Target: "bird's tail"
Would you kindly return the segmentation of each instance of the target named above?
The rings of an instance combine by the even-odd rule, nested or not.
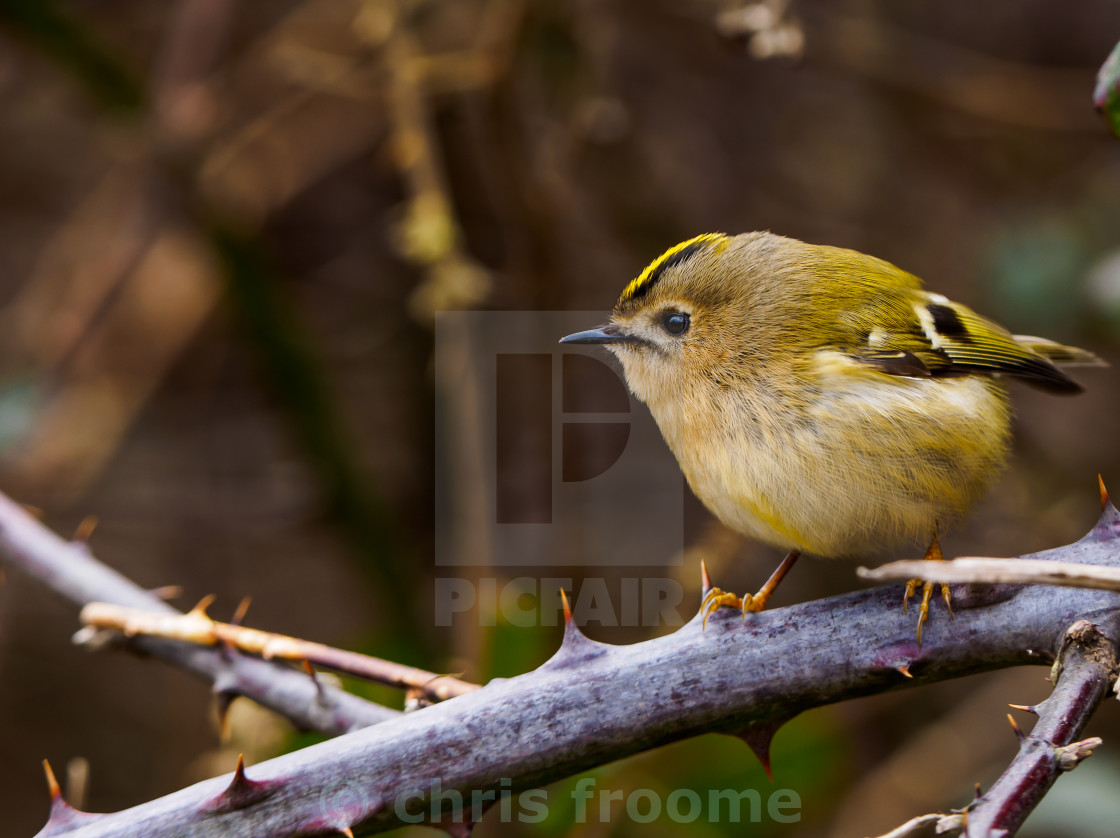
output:
[[[1014,335],[1015,341],[1023,345],[1057,365],[1066,366],[1108,366],[1107,362],[1091,352],[1075,347],[1063,345],[1047,339],[1034,336]]]

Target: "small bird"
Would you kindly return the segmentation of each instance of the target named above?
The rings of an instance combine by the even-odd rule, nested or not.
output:
[[[1083,390],[1061,367],[1104,364],[1092,353],[1036,337],[1014,335],[962,305],[922,289],[921,279],[887,262],[853,250],[809,244],[763,231],[731,236],[710,232],[669,248],[624,288],[606,325],[562,338],[561,344],[603,344],[620,360],[629,389],[649,408],[696,496],[729,528],[791,552],[757,594],[740,597],[713,588],[704,603],[705,618],[723,605],[759,612],[801,552],[836,558],[861,557],[922,538],[929,559],[941,558],[936,532],[965,513],[988,487],[1005,463],[1009,448],[1011,415],[1006,380],[1013,377],[1054,393],[1069,394]],[[918,579],[908,582],[903,607],[922,584],[918,642],[935,583]],[[949,606],[949,588],[940,586]]]

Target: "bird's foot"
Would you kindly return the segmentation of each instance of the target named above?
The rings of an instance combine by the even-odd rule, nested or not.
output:
[[[799,555],[799,551],[791,551],[758,592],[740,597],[732,593],[725,592],[718,588],[712,588],[703,599],[701,609],[703,616],[702,627],[706,627],[707,620],[719,607],[732,607],[740,610],[744,619],[749,612],[762,612],[775,589],[795,562]]]
[[[916,578],[907,581],[904,597],[903,606],[904,614],[908,612],[908,602],[915,594],[918,588],[922,587],[922,595],[919,608],[919,614],[917,626],[917,642],[920,647],[922,636],[922,627],[928,616],[932,597],[935,586],[939,585],[942,597],[946,604],[950,619],[954,619],[951,603],[951,596],[948,584]],[[940,561],[944,560],[937,536],[935,533],[923,559],[930,561]]]
[[[703,615],[703,621],[702,625],[706,627],[707,619],[721,607],[730,607],[741,611],[744,618],[748,612],[759,612],[764,609],[768,596],[763,596],[761,592],[755,595],[747,594],[741,597],[733,593],[723,591],[719,588],[712,588],[704,598],[701,608]]]

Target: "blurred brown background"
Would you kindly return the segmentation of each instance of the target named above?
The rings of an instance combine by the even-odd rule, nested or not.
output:
[[[89,513],[101,518],[91,543],[97,556],[145,586],[183,585],[182,607],[213,591],[219,618],[252,593],[251,624],[483,679],[528,670],[555,650],[555,628],[437,629],[431,617],[435,478],[435,411],[466,409],[443,399],[432,365],[433,313],[441,309],[608,310],[622,285],[667,246],[700,232],[761,229],[872,252],[924,277],[931,286],[1020,331],[1078,343],[1117,363],[1120,320],[1120,147],[1089,106],[1095,71],[1120,35],[1120,3],[992,0],[983,3],[688,0],[226,0],[39,2],[0,1],[0,490],[44,510],[47,524],[67,534]],[[72,649],[76,609],[14,571],[0,588],[0,805],[7,835],[31,835],[45,820],[47,801],[38,761],[90,768],[86,808],[118,810],[230,768],[238,750],[257,761],[308,740],[238,702],[231,746],[218,747],[206,687],[157,663]],[[1003,705],[1044,698],[1043,670],[1000,673],[810,712],[777,736],[774,784],[801,794],[801,822],[751,824],[752,835],[863,836],[966,801],[973,782],[989,784],[1015,749]],[[1020,387],[1017,458],[973,520],[946,539],[946,552],[1007,556],[1075,540],[1096,518],[1096,473],[1120,487],[1116,369],[1080,373],[1088,393],[1063,400]],[[596,771],[601,789],[771,788],[741,742],[709,736]],[[1120,774],[1118,715],[1108,706],[1090,728],[1107,746],[1058,789],[1024,835],[1112,835]],[[751,589],[772,569],[775,551],[732,538],[690,499],[682,577],[694,607],[701,554],[724,588]],[[807,562],[783,586],[778,605],[856,587],[850,564]],[[573,825],[560,783],[547,823],[517,834],[632,835],[643,829],[620,814],[606,824]],[[742,825],[666,822],[657,834],[738,835]],[[604,640],[634,641],[646,631],[589,629]],[[481,835],[513,834],[518,827],[484,822]],[[438,491],[468,497],[475,487],[450,484]]]

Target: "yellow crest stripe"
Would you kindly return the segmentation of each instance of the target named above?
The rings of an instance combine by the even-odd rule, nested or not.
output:
[[[680,243],[668,249],[646,267],[639,276],[631,281],[624,289],[619,302],[627,302],[639,298],[649,291],[661,276],[665,270],[686,260],[698,251],[708,246],[718,244],[721,251],[726,246],[728,237],[721,233],[705,233]]]

